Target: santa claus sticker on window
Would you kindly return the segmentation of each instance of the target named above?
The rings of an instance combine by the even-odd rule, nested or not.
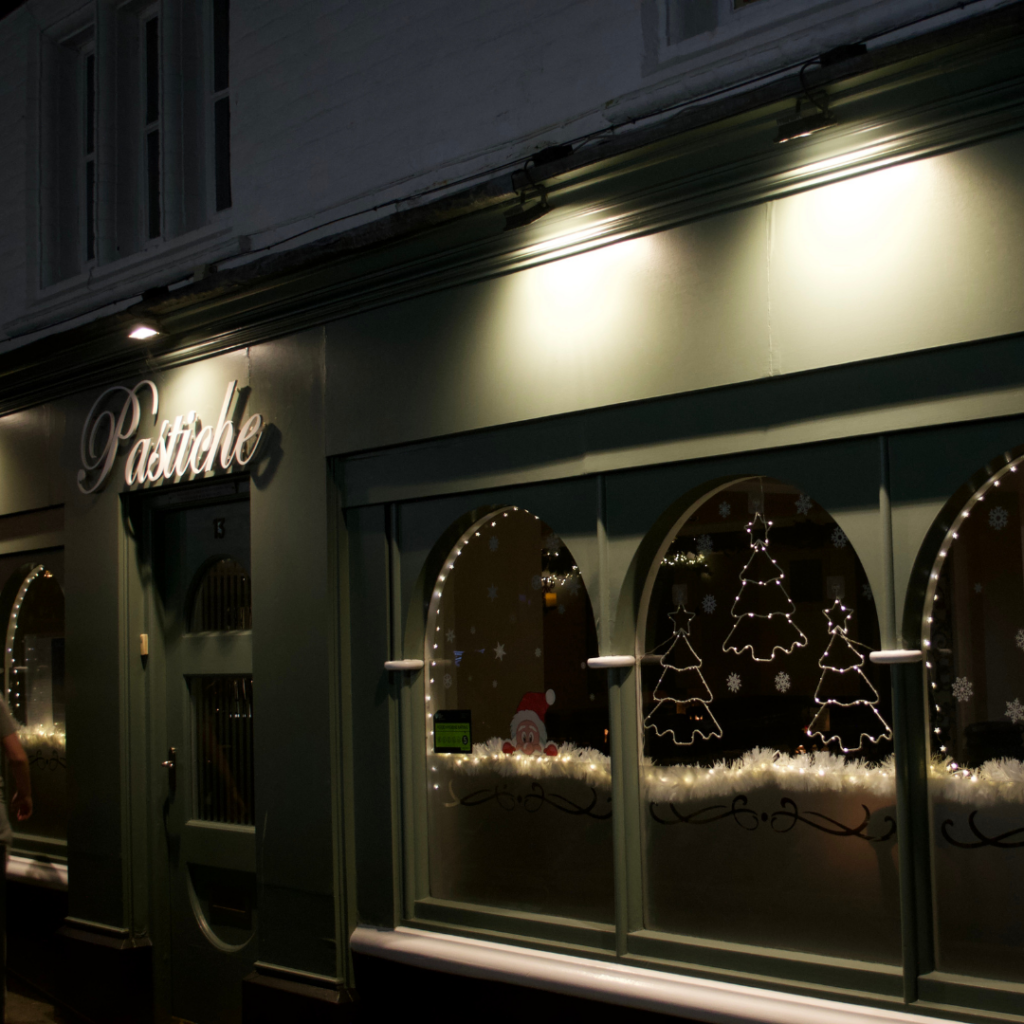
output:
[[[554,703],[556,696],[553,689],[549,689],[544,692],[528,692],[524,694],[511,721],[510,732],[510,739],[505,741],[501,749],[505,754],[520,753],[528,755],[542,754],[549,756],[556,756],[559,748],[553,743],[548,741],[545,723],[545,718],[548,707]]]

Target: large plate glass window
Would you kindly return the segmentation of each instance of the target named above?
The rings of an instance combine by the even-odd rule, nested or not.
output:
[[[637,644],[641,675],[642,787],[645,829],[645,915],[647,928],[715,940],[896,964],[901,957],[890,690],[887,670],[871,665],[868,654],[880,645],[874,598],[863,568],[845,532],[809,494],[773,479],[748,478],[718,487],[687,508],[660,547],[642,597]]]
[[[427,618],[425,700],[430,893],[431,897],[610,923],[613,915],[612,845],[606,673],[588,670],[586,659],[597,654],[596,630],[588,593],[572,554],[549,526],[524,509],[508,506],[473,523],[450,549],[431,593]]]
[[[30,762],[34,809],[32,819],[23,823],[12,820],[14,831],[44,838],[62,840],[66,838],[67,801],[65,712],[64,597],[58,577],[63,561],[61,553],[53,552],[21,562],[9,573],[0,602],[6,610],[4,658],[5,697],[19,726],[18,734]],[[7,778],[8,802],[14,779]]]
[[[931,751],[929,778],[937,967],[940,971],[1024,982],[1024,923],[1016,897],[1024,864],[1024,474],[1021,457],[1006,456],[946,514],[949,525],[930,573],[923,621]]]

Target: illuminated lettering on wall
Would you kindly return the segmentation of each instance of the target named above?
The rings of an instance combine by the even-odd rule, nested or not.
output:
[[[157,437],[137,439],[129,450],[124,471],[125,482],[128,486],[179,479],[189,475],[203,475],[217,467],[227,470],[233,466],[244,467],[253,459],[262,439],[264,424],[261,414],[250,415],[239,428],[228,417],[238,382],[233,379],[227,387],[216,426],[203,426],[195,410],[162,421]],[[83,426],[80,445],[82,467],[77,474],[78,487],[84,495],[97,491],[109,476],[121,446],[135,437],[141,422],[143,401],[150,398],[154,420],[158,415],[159,399],[157,385],[145,379],[133,387],[115,386],[104,391],[93,405]],[[124,401],[117,414],[106,406],[121,395]]]

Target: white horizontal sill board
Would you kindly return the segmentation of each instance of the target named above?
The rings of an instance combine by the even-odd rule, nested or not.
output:
[[[6,872],[7,878],[48,888],[67,890],[68,884],[68,872],[66,864],[38,859],[12,853],[8,858]]]
[[[884,650],[871,652],[869,656],[872,663],[879,664],[908,664],[921,662],[923,658],[923,651],[915,649],[908,650]]]
[[[389,930],[358,926],[351,937],[351,950],[419,967],[501,982],[523,985],[557,993],[720,1024],[751,1021],[772,1024],[934,1024],[935,1018],[909,1012],[866,1006],[700,978],[492,942],[401,927]]]

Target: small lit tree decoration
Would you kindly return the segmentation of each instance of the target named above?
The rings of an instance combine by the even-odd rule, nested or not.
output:
[[[658,737],[669,735],[676,746],[692,745],[698,735],[704,740],[722,737],[722,729],[709,708],[713,698],[701,672],[702,661],[691,646],[689,639],[690,625],[695,614],[680,607],[668,614],[675,627],[669,646],[661,657],[662,671],[653,693],[655,704],[644,720],[644,726],[654,731]],[[688,715],[681,726],[675,720],[675,714],[663,730],[654,720],[667,706],[671,711]],[[681,734],[689,733],[689,739],[679,739],[677,731]]]
[[[853,614],[836,598],[831,608],[822,610],[828,621],[829,642],[818,663],[823,672],[813,698],[821,706],[807,730],[807,736],[818,736],[826,745],[835,742],[845,754],[860,750],[865,741],[875,744],[892,738],[891,728],[878,712],[879,695],[863,672],[867,647],[851,639],[848,634],[848,623]],[[850,696],[852,689],[869,696]]]
[[[808,643],[807,638],[792,619],[795,607],[781,581],[786,577],[778,564],[768,553],[768,531],[771,525],[758,511],[746,528],[751,540],[752,555],[740,575],[741,587],[730,612],[736,622],[723,643],[723,651],[741,654],[748,649],[756,662],[771,662],[778,651],[786,655]],[[762,628],[762,623],[770,624],[771,631]]]

